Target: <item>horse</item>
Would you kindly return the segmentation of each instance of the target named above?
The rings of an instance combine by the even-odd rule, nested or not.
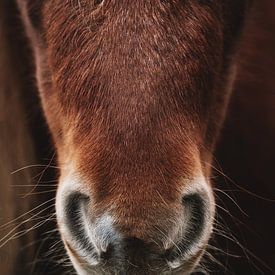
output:
[[[213,156],[225,117],[239,66],[238,60],[248,17],[255,3],[249,0],[199,1],[183,1],[91,0],[53,0],[43,1],[17,0],[13,12],[18,8],[27,42],[27,50],[31,56],[35,73],[35,83],[56,153],[59,178],[55,203],[57,224],[65,249],[77,274],[190,274],[197,271],[213,231],[216,210],[213,183]],[[21,135],[27,136],[24,154],[34,155],[30,139],[23,129]],[[20,89],[22,84],[19,79],[12,90]],[[18,106],[20,114],[20,99],[15,97]],[[2,13],[8,8],[4,5],[0,9]]]

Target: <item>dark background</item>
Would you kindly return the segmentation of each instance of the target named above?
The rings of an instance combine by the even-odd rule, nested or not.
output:
[[[218,209],[218,217],[219,221],[223,220],[222,224],[234,237],[227,233],[228,237],[214,236],[216,243],[225,252],[214,255],[224,264],[225,268],[220,267],[220,274],[275,274],[275,0],[269,0],[257,1],[246,28],[239,58],[240,62],[240,67],[230,106],[216,155],[217,162],[213,164],[220,172],[214,170],[216,188],[223,190],[229,190],[226,195],[216,190],[217,203],[227,210]],[[228,195],[235,200],[239,207],[229,199]],[[226,256],[227,249],[229,253],[237,256]],[[225,177],[219,172],[225,173]],[[228,209],[230,214],[225,213]]]

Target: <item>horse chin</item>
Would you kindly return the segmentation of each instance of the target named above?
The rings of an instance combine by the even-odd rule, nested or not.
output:
[[[178,259],[172,262],[170,262],[164,258],[149,259],[149,257],[139,262],[134,259],[128,258],[124,255],[119,255],[121,256],[111,262],[104,261],[100,261],[94,258],[89,255],[84,251],[74,249],[70,243],[63,239],[63,241],[71,262],[73,264],[74,268],[78,275],[107,274],[105,275],[120,274],[138,275],[143,274],[158,275],[156,274],[165,275],[176,274],[180,275],[201,274],[207,274],[205,271],[198,268],[200,260],[203,256],[205,249],[204,247],[196,252],[193,256],[191,256],[187,259]]]
[[[82,275],[103,274],[108,275],[117,274],[121,274],[138,275],[142,274],[159,275],[168,275],[172,274],[179,275],[190,275],[190,274],[194,275],[198,273],[201,274],[208,274],[204,271],[196,268],[203,254],[203,251],[199,251],[197,255],[185,262],[180,263],[177,267],[172,268],[167,262],[162,267],[157,263],[158,268],[153,268],[152,263],[148,264],[145,264],[142,266],[135,265],[130,262],[122,263],[118,264],[116,267],[102,264],[95,265],[91,264],[90,265],[79,260],[78,256],[73,252],[67,248],[70,259],[78,275]]]

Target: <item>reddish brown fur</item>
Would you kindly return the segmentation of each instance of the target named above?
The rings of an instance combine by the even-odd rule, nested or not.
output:
[[[44,111],[56,144],[60,164],[63,170],[73,161],[75,170],[80,174],[93,199],[93,215],[98,215],[114,206],[111,210],[116,217],[118,228],[127,235],[149,240],[155,226],[166,222],[165,217],[172,219],[178,215],[182,192],[197,175],[202,165],[204,176],[210,177],[209,165],[211,162],[212,152],[225,111],[229,94],[228,83],[231,72],[231,61],[243,20],[246,2],[230,1],[131,1],[127,0],[113,1],[105,1],[103,5],[98,6],[89,1],[69,1],[51,0],[39,5],[38,9],[37,3],[19,0],[24,20],[36,54],[38,70],[38,80]]]
[[[224,77],[228,68],[227,63],[228,53],[223,46],[229,44],[227,36],[229,22],[222,16],[224,8],[220,2],[204,3],[174,1],[169,3],[154,1],[147,2],[135,1],[106,2],[101,8],[85,1],[73,6],[71,2],[49,1],[42,9],[42,25],[45,33],[42,50],[47,57],[47,79],[40,79],[42,89],[41,94],[47,118],[55,138],[61,164],[67,162],[72,158],[76,159],[77,169],[88,183],[97,205],[102,209],[111,203],[116,203],[119,217],[125,221],[125,209],[130,209],[127,228],[136,228],[132,223],[148,220],[149,225],[156,216],[162,221],[162,215],[152,212],[152,203],[163,207],[163,200],[168,206],[168,212],[175,208],[180,195],[179,191],[186,183],[180,179],[193,177],[201,155],[208,162],[217,127],[222,119],[227,98],[223,90],[227,81]],[[137,236],[147,234],[141,225],[141,232],[134,232]]]
[[[272,198],[273,183],[274,143],[274,125],[273,121],[274,113],[274,83],[273,79],[274,65],[274,21],[273,17],[274,0],[260,0],[257,4],[250,20],[242,47],[241,55],[236,59],[243,61],[239,70],[235,93],[230,111],[231,116],[227,125],[221,149],[220,159],[225,172],[238,184],[268,198]],[[18,20],[20,19],[14,6],[13,0],[2,0],[0,4],[1,51],[0,55],[1,69],[0,73],[1,83],[1,134],[5,134],[1,140],[1,200],[1,221],[10,220],[23,213],[26,205],[30,202],[36,204],[34,195],[21,198],[22,189],[18,190],[20,194],[14,195],[17,189],[8,184],[20,185],[29,184],[29,169],[11,176],[10,172],[25,165],[42,162],[39,160],[33,160],[28,152],[38,140],[38,152],[46,147],[37,131],[40,127],[37,122],[32,129],[35,133],[32,140],[33,144],[29,142],[30,138],[28,126],[29,120],[34,114],[31,110],[23,108],[26,101],[33,101],[33,93],[29,93],[32,80],[26,79],[26,68],[32,59],[26,59],[26,53],[21,47],[27,43],[17,37],[22,35]],[[240,205],[250,216],[244,221],[249,227],[262,233],[263,238],[258,238],[245,227],[241,230],[246,237],[245,246],[261,258],[270,263],[274,268],[274,248],[272,244],[274,237],[274,221],[270,220],[274,211],[274,203],[254,198],[242,192],[235,194]],[[31,247],[38,250],[33,244],[38,240],[31,241],[26,238],[22,237],[6,246],[0,248],[0,269],[2,274],[11,274],[13,269],[15,274],[21,274],[24,268],[26,274],[33,273],[29,264],[34,262],[34,257],[27,255]],[[29,17],[35,28],[28,25],[26,29],[32,38],[39,38],[46,32],[42,28],[42,9],[46,1],[36,0],[18,0],[19,4],[27,3],[28,7],[24,15],[24,20]],[[240,24],[235,19],[240,18],[242,1],[222,1],[228,16],[222,16],[224,23],[222,29],[227,29]],[[241,258],[220,256],[226,258],[228,272],[242,274],[252,273],[251,264]],[[45,268],[46,262],[42,261],[42,269],[38,274],[53,274]],[[72,10],[67,6],[68,13],[64,15],[62,7],[57,17],[64,16],[70,17]],[[224,36],[227,41],[236,41],[229,33],[236,31],[227,31]],[[57,111],[56,104],[52,104],[52,109],[47,111],[47,116]],[[192,1],[192,4],[201,4],[208,5],[207,1]],[[213,112],[210,120],[216,125],[217,118]],[[32,49],[38,49],[38,40],[33,41]],[[236,207],[222,200],[231,211]],[[228,53],[229,42],[225,42],[224,52]],[[227,243],[223,242],[219,247],[227,249]],[[220,188],[224,189],[224,180],[221,180]],[[52,267],[51,258],[46,258]],[[208,134],[210,142],[215,140]],[[237,223],[229,219],[226,223]],[[22,251],[14,247],[25,247]],[[73,23],[68,19],[68,23],[71,27]],[[231,28],[239,31],[239,26]],[[78,7],[75,2],[74,13]],[[46,130],[44,126],[43,133],[44,138]],[[44,91],[51,90],[45,86]],[[46,243],[50,245],[48,236]],[[27,122],[24,117],[27,112]],[[239,227],[233,233],[239,232]],[[61,274],[58,269],[55,274]],[[269,269],[265,274],[271,274]],[[21,12],[25,9],[21,5]],[[218,112],[223,108],[216,108]],[[81,5],[86,4],[81,0]],[[47,200],[41,200],[42,204]],[[2,230],[0,235],[5,234]]]

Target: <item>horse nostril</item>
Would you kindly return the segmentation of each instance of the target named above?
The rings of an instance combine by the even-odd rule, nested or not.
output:
[[[186,230],[191,232],[189,232],[190,241],[194,240],[200,236],[204,226],[205,222],[205,203],[201,195],[197,194],[192,194],[187,196],[183,197],[182,202],[185,207],[189,210],[190,216],[190,221],[189,228]]]
[[[81,209],[88,200],[89,198],[86,196],[80,193],[72,193],[67,199],[65,207],[65,212],[67,224],[72,230],[70,231],[77,231],[79,230],[79,226],[78,226],[81,221]]]
[[[166,253],[168,261],[172,263],[173,261],[177,261],[180,256],[184,258],[187,253],[191,251],[193,247],[200,243],[200,239],[202,238],[204,230],[206,226],[206,204],[203,198],[200,194],[194,193],[196,194],[191,194],[183,197],[182,203],[186,211],[186,215],[188,224],[185,230],[185,234],[182,239],[177,245],[176,249],[172,248]]]
[[[65,203],[65,221],[66,225],[74,239],[80,244],[88,243],[87,242],[86,238],[87,239],[85,230],[83,226],[83,221],[84,213],[85,209],[84,209],[89,199],[89,197],[85,195],[78,192],[69,195]]]

